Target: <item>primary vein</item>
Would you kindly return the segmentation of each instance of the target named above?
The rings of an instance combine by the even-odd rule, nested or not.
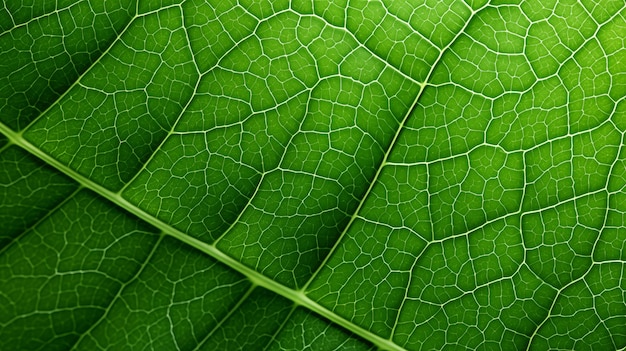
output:
[[[149,214],[128,201],[118,193],[112,191],[93,181],[47,154],[23,138],[22,134],[15,132],[6,125],[0,122],[0,133],[4,134],[12,143],[21,147],[27,151],[71,178],[82,186],[91,190],[167,234],[201,251],[245,276],[252,283],[267,289],[288,299],[326,318],[340,326],[354,333],[371,342],[382,349],[396,351],[406,351],[402,347],[367,330],[338,315],[309,298],[304,292],[295,290],[279,283],[245,265],[221,251],[216,247],[186,234]]]

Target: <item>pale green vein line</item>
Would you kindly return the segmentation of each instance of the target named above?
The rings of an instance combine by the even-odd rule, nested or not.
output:
[[[8,142],[4,145],[0,146],[0,153],[1,153],[8,149],[12,146],[13,146],[13,143],[9,141],[6,141]]]
[[[257,286],[252,283],[248,289],[230,309],[230,311],[224,315],[221,319],[211,330],[207,331],[207,333],[202,339],[196,346],[193,350],[196,351],[200,350],[205,343],[213,336],[215,332],[219,330],[230,317],[239,310],[239,309],[252,293]]]
[[[107,48],[102,53],[90,66],[85,69],[83,73],[79,75],[73,83],[52,103],[46,109],[41,112],[37,118],[33,119],[26,127],[22,128],[21,133],[25,132],[38,121],[44,116],[46,115],[48,111],[55,107],[58,103],[60,101],[73,90],[74,87],[79,85],[82,78],[87,75],[90,70],[94,68],[102,59],[104,57],[108,54],[115,44],[115,43],[119,41],[122,36],[128,29],[134,21],[136,17],[132,17],[129,21]]]
[[[142,165],[140,169],[136,172],[134,176],[123,185],[118,192],[120,194],[124,192],[146,168],[148,165],[163,147],[171,135],[173,135],[176,128],[182,118],[195,98],[202,79],[202,75],[198,67],[197,63],[193,58],[194,54],[188,32],[184,22],[184,10],[179,6],[181,16],[183,19],[181,22],[181,28],[185,34],[185,37],[187,41],[186,45],[191,55],[193,64],[197,74],[196,81],[194,85],[193,91],[190,95],[188,100],[182,108],[167,135],[164,137],[156,148]]]
[[[587,271],[578,278],[570,282],[559,289],[557,289],[557,293],[545,317],[540,324],[539,323],[530,336],[526,350],[530,351],[533,340],[538,336],[541,329],[554,315],[552,314],[559,298],[566,289],[581,281],[583,281],[592,270],[596,264],[601,264],[607,262],[596,262],[593,258],[597,246],[600,241],[601,234],[598,234],[594,241],[591,252],[592,264],[588,267]],[[622,133],[621,140],[621,147],[611,165],[611,169],[610,174],[613,174],[614,167],[621,161],[620,154],[624,147],[624,142],[626,137],[626,133]],[[611,200],[608,196],[606,202],[606,210],[601,229],[602,228],[606,228],[607,225],[609,205]],[[604,191],[608,190],[608,185],[610,181],[610,177],[606,179],[605,187],[599,191]],[[601,324],[605,326],[605,322],[600,318]],[[611,338],[612,342],[615,343],[613,338]],[[625,262],[618,262],[622,264]]]
[[[556,294],[550,306],[544,319],[537,326],[530,336],[527,344],[526,351],[532,350],[533,340],[538,336],[540,331],[547,322],[552,318],[559,315],[552,314],[556,306],[560,296],[561,296],[565,290],[579,282],[584,280],[589,273],[590,273],[594,266],[595,265],[591,264],[586,272],[578,278],[572,281],[560,288],[556,289]],[[553,286],[550,287],[554,288]]]
[[[395,72],[406,78],[412,82],[416,84],[420,84],[416,79],[409,74],[404,72],[398,67],[395,66],[388,62],[388,58],[385,58],[375,52],[371,48],[366,45],[367,40],[362,41],[357,38],[356,34],[351,32],[347,27],[343,27],[335,25],[329,22],[323,17],[313,14],[301,14],[295,11],[292,11],[299,16],[303,17],[307,17],[319,19],[323,22],[325,26],[342,31],[349,35],[358,45],[359,48],[362,48],[385,65],[391,69]],[[420,33],[416,32],[420,37],[429,42],[431,41],[426,38]],[[401,21],[403,24],[408,25],[405,21]],[[436,45],[432,46],[439,49]]]
[[[6,10],[11,20],[13,27],[4,31],[0,33],[0,37],[8,34],[14,30],[23,27],[27,26],[30,24],[40,20],[46,18],[56,15],[57,16],[61,13],[67,11],[72,8],[81,5],[78,1],[68,6],[57,8],[51,11],[30,19],[24,22],[16,22],[9,10]],[[7,9],[6,4],[3,7],[3,9]]]
[[[245,265],[221,251],[214,246],[201,241],[186,234],[154,217],[131,203],[120,195],[98,184],[47,154],[23,138],[21,133],[16,133],[4,124],[0,122],[0,132],[10,139],[14,143],[73,179],[86,188],[90,189],[105,198],[167,234],[199,250],[242,274],[254,284],[267,289],[288,299],[318,314],[336,324],[369,341],[382,349],[396,351],[406,350],[392,341],[374,334],[368,330],[342,317],[311,299],[300,290],[295,290],[279,283]]]
[[[30,233],[38,226],[49,218],[71,200],[73,199],[75,195],[83,189],[82,186],[78,186],[74,191],[48,211],[46,214],[33,223],[21,233],[15,237],[8,243],[2,248],[0,248],[0,255],[1,255],[10,248]]]
[[[355,221],[358,217],[365,203],[379,179],[383,170],[386,166],[390,155],[409,118],[414,110],[427,85],[429,80],[433,73],[437,65],[447,51],[464,31],[473,17],[483,9],[489,5],[487,3],[480,8],[472,12],[472,14],[458,34],[440,51],[439,55],[432,65],[425,81],[419,84],[419,90],[414,100],[401,121],[398,126],[395,134],[388,147],[378,168],[373,178],[346,226],[325,258],[301,289],[302,291],[306,291],[309,286],[320,272],[337,249],[340,243]]]
[[[109,313],[113,305],[121,298],[122,294],[127,287],[139,278],[141,274],[145,269],[147,267],[158,248],[164,237],[162,233],[159,238],[155,243],[147,257],[142,265],[130,279],[121,285],[116,294],[111,301],[105,312],[96,322],[92,324],[90,328],[85,331],[74,344],[70,350],[76,350],[76,348],[82,341],[86,336],[94,330],[105,320]]]
[[[240,221],[246,211],[252,204],[261,187],[266,176],[272,172],[280,169],[280,166],[276,166],[271,169],[266,170],[264,164],[263,166],[264,170],[252,194],[245,205],[241,209],[233,222],[229,226],[212,244],[216,245],[232,231]],[[277,165],[280,165],[285,157],[289,146],[302,128],[306,118],[303,118],[298,127],[298,132],[294,133],[286,143],[279,161]],[[305,90],[308,95],[307,101],[310,101],[312,88]],[[309,103],[307,103],[304,114],[305,117],[309,112]],[[296,95],[300,96],[302,92]]]
[[[55,107],[62,99],[72,91],[74,87],[79,85],[82,78],[86,76],[112,49],[115,45],[129,29],[136,19],[147,15],[145,14],[138,14],[139,1],[136,1],[135,12],[123,28],[118,32],[116,36],[105,50],[92,62],[60,96],[44,110],[39,115],[39,116],[29,123],[26,127],[22,128],[20,133],[24,133],[38,121],[46,115],[48,111]],[[159,9],[159,11],[166,8],[166,7]]]
[[[277,340],[277,338],[284,329],[293,314],[296,310],[298,304],[294,304],[291,308],[288,314],[277,329],[275,331],[265,347],[264,347],[262,351],[265,351],[269,350],[272,345],[274,345]]]

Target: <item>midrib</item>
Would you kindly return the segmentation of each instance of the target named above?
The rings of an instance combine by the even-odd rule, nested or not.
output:
[[[334,251],[341,240],[339,238],[324,261],[305,285],[303,289],[295,290],[273,280],[238,261],[219,250],[215,245],[211,245],[197,239],[175,228],[146,212],[122,197],[121,192],[114,192],[100,185],[47,154],[22,137],[22,132],[15,132],[0,121],[0,132],[9,138],[10,143],[17,145],[68,176],[84,187],[91,190],[167,234],[203,252],[218,261],[230,267],[243,275],[255,285],[262,287],[282,296],[320,315],[336,324],[369,341],[382,350],[407,351],[402,347],[396,344],[392,340],[383,338],[334,313],[330,310],[309,298],[304,292],[309,285]],[[357,216],[386,164],[388,158],[404,126],[419,100],[435,68],[443,55],[463,32],[473,17],[487,5],[483,5],[480,9],[472,10],[472,14],[460,31],[440,52],[438,57],[433,64],[424,82],[419,85],[419,90],[412,104],[399,124],[395,134],[376,172],[374,177],[349,222],[342,232],[340,238],[344,236]],[[132,19],[122,32],[126,30],[132,21]]]
[[[282,296],[318,314],[353,333],[369,341],[384,350],[405,351],[405,349],[387,339],[380,337],[325,308],[305,295],[303,291],[295,290],[279,283],[267,277],[220,251],[216,246],[208,244],[186,234],[144,211],[124,198],[118,193],[112,191],[98,184],[47,154],[23,138],[22,134],[14,131],[0,121],[0,132],[8,138],[10,143],[19,146],[77,182],[83,187],[91,190],[129,212],[163,232],[203,252],[218,261],[230,267],[245,276],[249,281],[258,286],[262,287]]]

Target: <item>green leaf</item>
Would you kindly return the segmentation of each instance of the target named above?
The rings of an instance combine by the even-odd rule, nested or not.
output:
[[[261,350],[584,349],[626,349],[626,43],[626,5],[622,0],[324,1],[301,2],[275,1],[22,1],[5,2],[0,10],[0,350],[147,350]]]

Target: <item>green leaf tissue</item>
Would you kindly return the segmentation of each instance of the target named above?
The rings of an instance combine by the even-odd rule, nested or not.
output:
[[[267,350],[312,350],[625,350],[626,344],[626,3],[622,0],[157,0],[5,0],[0,7],[0,350]]]

